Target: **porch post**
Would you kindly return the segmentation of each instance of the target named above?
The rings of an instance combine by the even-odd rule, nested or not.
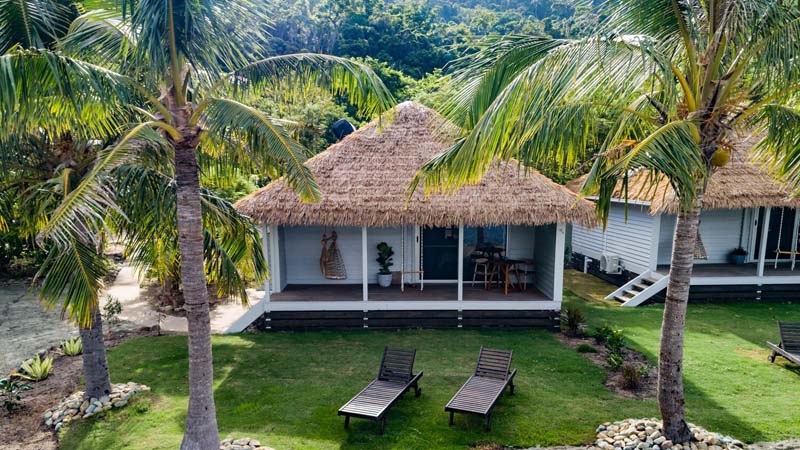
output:
[[[554,264],[553,300],[560,305],[562,303],[563,291],[563,282],[565,247],[566,225],[562,223],[556,225]]]
[[[457,297],[459,304],[459,312],[462,308],[463,294],[463,282],[464,260],[464,228],[463,224],[459,225],[458,246],[458,260],[457,264],[458,270],[457,278],[458,282],[457,289]]]
[[[262,251],[265,260],[267,261],[268,277],[264,282],[262,288],[265,290],[264,299],[267,303],[270,299],[271,281],[271,270],[272,270],[270,250],[270,227],[264,223],[259,229],[261,235]]]
[[[767,241],[767,237],[769,230],[769,226],[771,211],[771,207],[766,207],[764,211],[764,215],[761,219],[761,238],[759,250],[759,254],[757,270],[757,277],[764,277],[764,271]]]
[[[367,228],[362,226],[361,238],[362,236],[362,297],[364,302],[368,302],[368,267],[367,244]]]

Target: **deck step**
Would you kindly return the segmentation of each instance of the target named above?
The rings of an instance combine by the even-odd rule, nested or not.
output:
[[[626,307],[637,306],[658,293],[665,287],[668,281],[668,277],[655,272],[648,271],[639,275],[618,288],[606,297],[606,299],[619,301]]]

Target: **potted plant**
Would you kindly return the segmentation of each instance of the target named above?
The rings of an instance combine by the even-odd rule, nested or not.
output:
[[[730,261],[735,265],[740,265],[744,264],[747,255],[747,251],[741,247],[739,247],[730,252]]]
[[[377,276],[378,285],[382,287],[390,287],[392,280],[392,274],[389,268],[393,265],[392,258],[394,254],[393,248],[385,242],[382,242],[377,245],[378,255],[376,260],[381,267]]]

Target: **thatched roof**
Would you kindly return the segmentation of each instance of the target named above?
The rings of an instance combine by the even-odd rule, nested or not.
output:
[[[412,179],[423,164],[444,150],[452,140],[446,137],[447,122],[433,110],[414,102],[405,102],[395,108],[389,121],[384,121],[381,130],[377,120],[361,128],[306,162],[320,187],[322,199],[319,203],[302,203],[282,178],[236,202],[237,209],[260,223],[287,225],[365,226],[374,227],[410,224],[434,226],[515,224],[520,225],[536,225],[573,222],[594,223],[594,206],[589,202],[579,199],[571,192],[535,171],[522,168],[515,163],[500,163],[493,165],[479,184],[463,187],[454,194],[435,194],[426,197],[421,187],[406,204],[406,191]]]
[[[800,199],[790,199],[790,190],[773,177],[763,165],[755,160],[752,149],[757,136],[750,135],[740,139],[727,165],[716,169],[709,181],[708,187],[704,196],[703,210],[767,207],[800,207]],[[661,177],[654,187],[649,172],[642,170],[629,178],[628,201],[649,203],[651,214],[668,213],[676,213],[679,207],[674,191],[665,177]],[[576,194],[580,191],[586,178],[585,175],[567,183],[567,187]],[[621,185],[614,192],[615,199],[622,200]]]

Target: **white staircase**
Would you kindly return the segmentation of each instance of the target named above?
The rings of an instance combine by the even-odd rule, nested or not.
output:
[[[669,280],[669,276],[653,271],[646,271],[613,292],[605,298],[609,300],[616,300],[622,303],[621,306],[630,307],[638,306],[662,290],[667,286]]]

